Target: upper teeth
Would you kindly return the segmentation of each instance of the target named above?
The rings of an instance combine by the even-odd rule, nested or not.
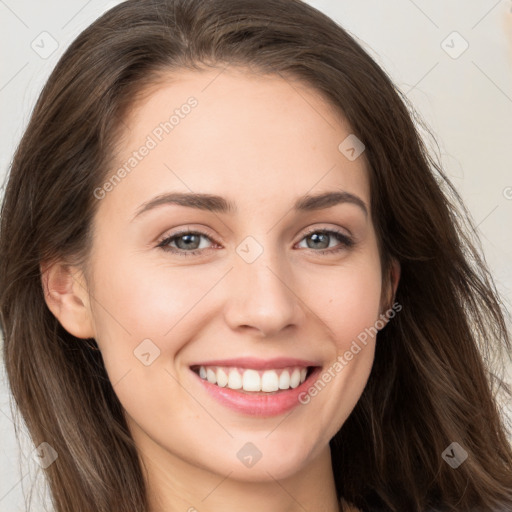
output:
[[[307,368],[303,367],[295,367],[278,370],[269,370],[261,371],[250,369],[219,367],[209,367],[199,366],[199,373],[200,377],[213,384],[223,387],[227,387],[234,390],[241,389],[245,391],[257,391],[272,392],[296,387],[305,381],[307,373]]]

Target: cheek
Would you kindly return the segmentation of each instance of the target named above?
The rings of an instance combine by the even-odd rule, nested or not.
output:
[[[140,255],[131,257],[115,257],[112,251],[108,257],[105,250],[105,257],[96,259],[106,263],[96,267],[93,312],[98,342],[108,376],[123,407],[129,416],[143,422],[145,418],[151,418],[151,424],[164,424],[169,417],[178,417],[192,421],[195,411],[189,407],[184,399],[169,400],[180,388],[171,362],[190,338],[192,309],[204,293],[199,280],[193,271],[156,265],[144,265]],[[116,263],[111,265],[106,264],[108,258]]]
[[[380,263],[373,253],[368,253],[368,257],[351,260],[354,262],[341,267],[328,279],[318,280],[315,287],[310,299],[329,332],[332,342],[330,360],[325,366],[315,382],[301,398],[302,403],[312,411],[318,427],[318,436],[330,438],[337,432],[350,414],[361,396],[371,371],[374,358],[376,329],[380,313],[381,278]]]
[[[214,283],[216,275],[211,275],[210,281],[204,273],[199,275],[193,268],[166,266],[162,263],[152,264],[147,263],[150,257],[138,256],[118,258],[115,265],[104,265],[96,271],[96,282],[100,284],[95,292],[96,306],[93,313],[99,337],[115,344],[115,339],[122,340],[122,345],[127,343],[133,348],[145,338],[154,339],[161,350],[166,350],[166,346],[162,345],[162,339],[167,344],[174,338],[173,334],[180,329],[181,320],[192,312],[195,305]]]
[[[347,350],[353,340],[373,326],[374,326],[380,315],[381,279],[380,263],[373,253],[368,252],[365,256],[357,259],[355,258],[335,271],[325,275],[321,282],[315,281],[318,286],[312,287],[311,306],[315,306],[315,310],[319,313],[330,331],[331,336],[335,339],[338,352]]]

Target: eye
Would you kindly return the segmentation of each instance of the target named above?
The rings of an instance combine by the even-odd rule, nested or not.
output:
[[[157,247],[159,247],[165,251],[184,256],[199,254],[205,250],[205,246],[201,246],[201,237],[211,241],[213,240],[206,234],[198,231],[185,230],[174,234],[173,234],[161,240]],[[174,242],[178,246],[176,247],[171,246]]]
[[[183,256],[198,255],[210,249],[200,242],[203,239],[213,242],[212,238],[205,233],[198,231],[183,230],[166,237],[159,242],[157,247],[167,252]],[[309,239],[311,242],[307,248],[313,250],[313,252],[323,254],[332,254],[352,247],[355,243],[352,238],[340,231],[330,229],[313,229],[306,233],[301,241]],[[330,243],[333,239],[337,239],[340,243],[333,249]]]
[[[313,251],[322,254],[332,254],[351,247],[355,244],[352,238],[338,230],[318,229],[313,229],[307,233],[302,240],[311,240],[311,244],[308,244],[308,249],[322,249],[320,250],[315,250]],[[333,238],[337,239],[341,243],[333,249],[330,249],[330,242]]]

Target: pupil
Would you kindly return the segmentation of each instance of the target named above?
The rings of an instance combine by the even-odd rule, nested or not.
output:
[[[311,234],[311,238],[315,244],[319,242],[319,238],[322,237],[324,238],[324,247],[321,248],[326,248],[328,245],[328,241],[326,246],[325,243],[328,237],[328,235],[324,233],[317,233],[312,235]],[[321,240],[320,243],[322,243]]]
[[[182,240],[185,242],[184,244],[184,248],[190,248],[193,244],[194,245],[194,241],[190,239],[194,237],[198,238],[197,235],[191,234],[186,234],[188,235],[183,235],[177,239],[178,241]],[[194,246],[193,249],[198,248]],[[197,245],[197,241],[196,239],[196,243]],[[183,248],[183,247],[179,247],[182,248]]]

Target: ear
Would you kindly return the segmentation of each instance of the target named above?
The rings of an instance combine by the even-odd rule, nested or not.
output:
[[[392,261],[390,272],[391,296],[389,302],[389,308],[393,305],[401,274],[401,266],[398,260],[394,259]]]
[[[384,321],[387,326],[389,318],[386,314],[393,306],[401,274],[401,267],[399,261],[395,259],[393,259],[390,266],[388,275],[383,278],[383,289],[381,305],[381,312],[380,319]],[[401,309],[401,305],[399,310]]]
[[[44,263],[40,265],[43,290],[47,306],[63,327],[71,334],[79,338],[87,339],[95,337],[90,306],[89,294],[86,281],[82,271],[78,268],[60,261],[53,263]]]

